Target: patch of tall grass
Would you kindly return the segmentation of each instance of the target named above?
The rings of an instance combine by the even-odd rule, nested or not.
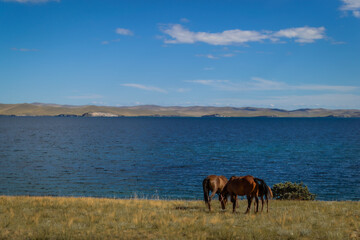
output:
[[[0,196],[0,239],[158,239],[360,239],[360,202],[289,201],[270,201],[270,207],[269,212],[244,214],[247,202],[240,200],[236,215],[232,213],[232,208],[229,204],[226,211],[221,210],[218,201],[212,201],[213,209],[212,213],[207,211],[203,202],[199,201],[183,201],[161,200],[126,199],[72,198],[56,197],[16,197]]]

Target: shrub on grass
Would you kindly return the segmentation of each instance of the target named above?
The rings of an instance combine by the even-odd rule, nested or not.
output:
[[[316,196],[315,194],[310,193],[310,192],[307,186],[302,183],[298,183],[286,182],[284,183],[280,183],[273,185],[272,190],[275,199],[284,200],[315,200]]]

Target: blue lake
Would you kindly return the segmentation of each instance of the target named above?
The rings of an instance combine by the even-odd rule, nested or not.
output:
[[[284,181],[303,182],[321,200],[360,200],[360,119],[310,118],[289,119],[285,118],[77,118],[55,117],[0,117],[0,195],[35,195],[113,197],[117,198],[140,197],[171,199],[202,199],[202,179],[209,174],[224,175],[229,178],[233,175],[241,176],[249,174],[263,179],[270,185]]]

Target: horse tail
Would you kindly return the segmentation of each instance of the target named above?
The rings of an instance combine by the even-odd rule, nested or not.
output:
[[[272,199],[273,195],[271,189],[265,182],[263,179],[255,178],[254,179],[255,181],[263,191],[264,194],[267,199]]]
[[[269,194],[268,199],[272,199],[273,198],[273,194],[271,189],[268,185]]]
[[[204,179],[202,184],[203,184],[204,200],[207,205],[209,201],[209,180],[210,179],[206,178]]]

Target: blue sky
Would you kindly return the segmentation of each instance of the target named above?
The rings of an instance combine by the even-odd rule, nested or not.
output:
[[[34,102],[79,105],[90,104],[116,106],[126,106],[150,104],[166,106],[229,106],[242,107],[246,106],[290,109],[307,108],[360,108],[360,0],[238,0],[178,1],[52,0],[0,0],[0,103],[30,103]]]

